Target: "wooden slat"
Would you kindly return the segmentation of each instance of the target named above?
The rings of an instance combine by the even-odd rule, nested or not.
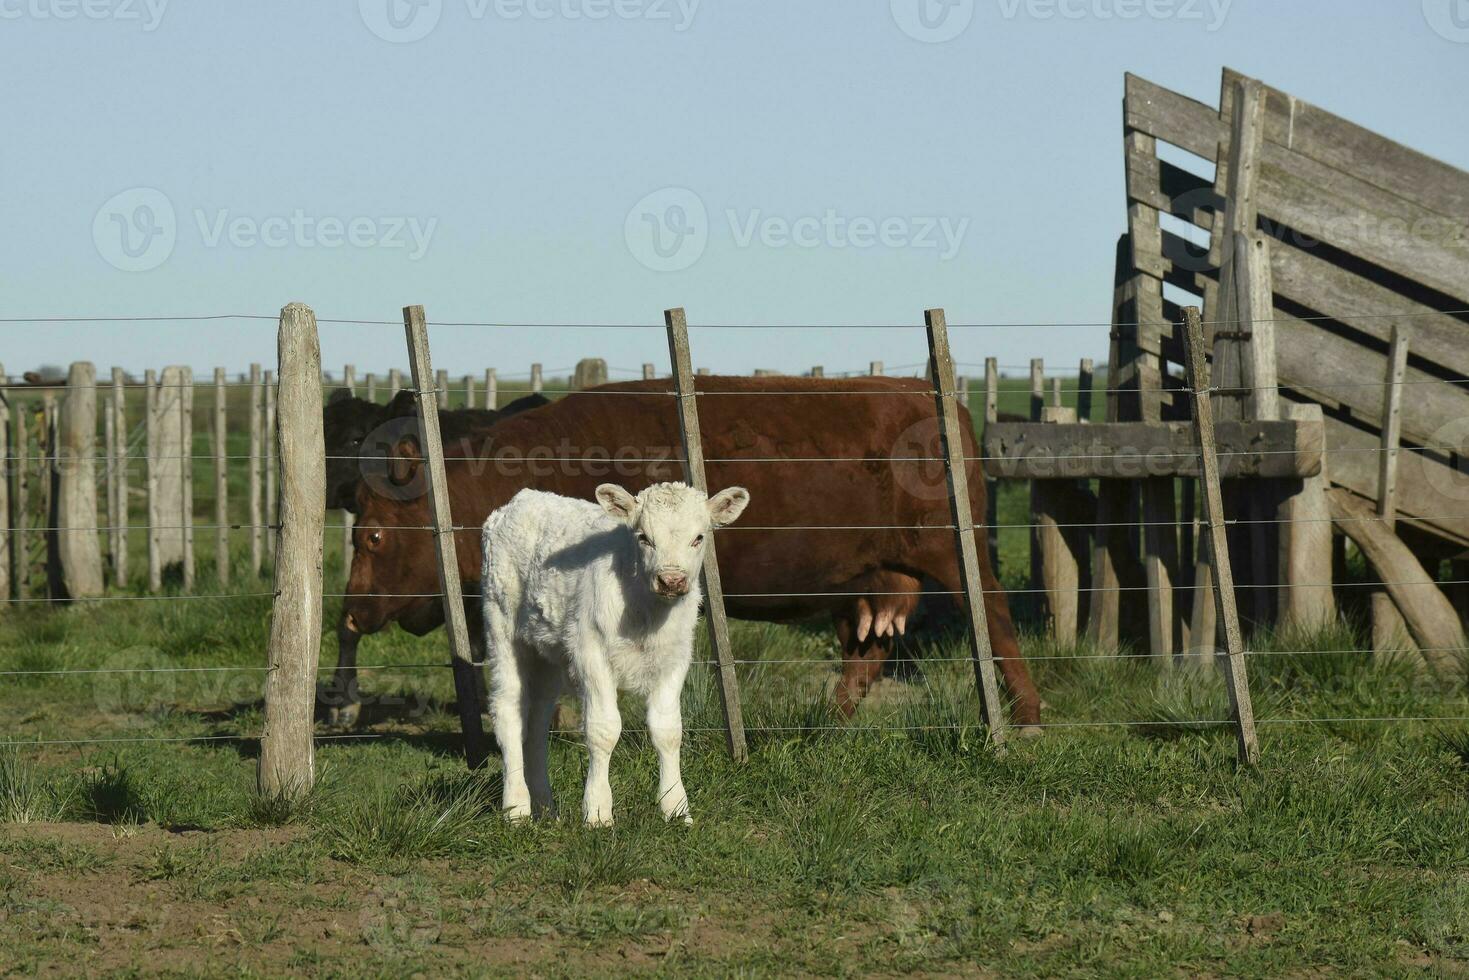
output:
[[[1200,476],[1200,465],[1189,422],[1061,424],[1004,422],[988,426],[982,443],[987,473],[997,479],[1136,479],[1144,477]],[[1324,447],[1322,427],[1313,423],[1271,420],[1215,424],[1222,476],[1229,479],[1245,477],[1305,477],[1320,472]]]
[[[1401,432],[1402,407],[1404,394],[1403,385],[1411,333],[1410,328],[1399,325],[1394,327],[1388,362],[1385,389],[1386,406],[1381,445],[1383,451],[1380,455],[1379,464],[1378,514],[1390,528],[1395,518],[1395,492]]]

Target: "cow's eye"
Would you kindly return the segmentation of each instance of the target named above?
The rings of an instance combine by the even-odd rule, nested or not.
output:
[[[691,546],[696,547],[700,546],[704,541],[704,535],[700,534],[693,541]]]
[[[647,547],[651,547],[652,543],[649,537],[645,534],[639,532],[637,539],[640,545]]]
[[[375,546],[380,545],[382,541],[382,533],[379,531],[371,531],[368,536],[368,544]]]

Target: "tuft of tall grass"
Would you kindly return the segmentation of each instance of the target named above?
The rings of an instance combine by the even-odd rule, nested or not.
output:
[[[12,745],[0,747],[0,823],[24,824],[42,822],[58,822],[65,818],[71,801],[69,792],[61,791],[54,780],[46,779],[32,761],[22,756],[20,747]]]
[[[497,793],[483,777],[468,772],[450,777],[431,777],[395,790],[379,790],[341,810],[325,827],[326,843],[331,857],[351,863],[364,863],[387,858],[430,858],[446,856],[477,841],[480,834],[476,825],[492,812]]]

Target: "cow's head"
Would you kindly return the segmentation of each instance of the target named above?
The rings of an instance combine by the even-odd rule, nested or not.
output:
[[[708,533],[714,528],[730,524],[738,518],[749,502],[749,493],[743,487],[730,487],[709,498],[703,492],[680,483],[660,483],[648,487],[635,497],[616,484],[603,484],[596,489],[597,500],[608,514],[624,523],[637,542],[637,574],[654,595],[669,601],[687,595],[699,571],[707,545]]]
[[[442,620],[442,601],[433,595],[440,591],[431,516],[427,497],[421,492],[411,492],[408,487],[419,480],[419,465],[414,461],[393,460],[382,477],[388,486],[375,488],[376,478],[358,483],[355,506],[357,518],[353,532],[354,553],[343,611],[348,629],[363,634],[375,633],[394,621],[418,635],[436,627]],[[396,485],[405,492],[384,494],[377,491]]]
[[[356,488],[361,476],[359,456],[366,441],[383,417],[383,407],[372,402],[354,397],[345,389],[337,389],[331,395],[323,412],[323,421],[327,480],[326,507],[356,510]]]

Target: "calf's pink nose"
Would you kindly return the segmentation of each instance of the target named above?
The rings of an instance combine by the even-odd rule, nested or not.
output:
[[[674,594],[682,594],[687,592],[688,586],[687,577],[680,573],[660,573],[657,577],[658,585],[663,592]]]

